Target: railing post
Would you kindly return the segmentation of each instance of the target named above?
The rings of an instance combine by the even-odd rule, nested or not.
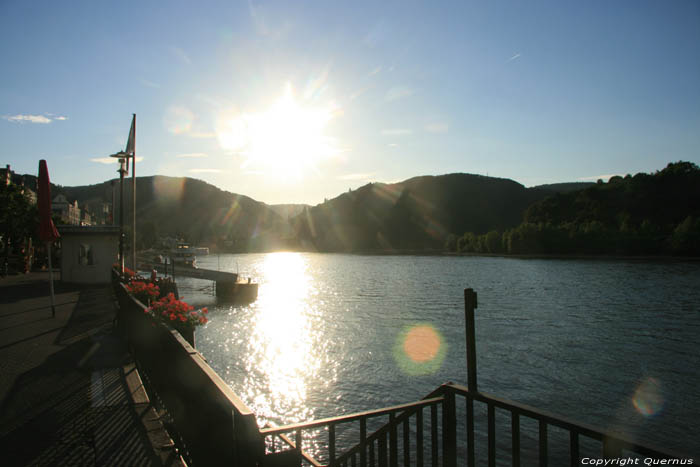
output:
[[[390,419],[389,426],[389,465],[392,467],[398,467],[398,456],[397,433],[397,429],[395,413],[391,412],[389,415]]]
[[[488,407],[488,463],[489,467],[495,467],[496,461],[496,444],[495,439],[496,435],[495,430],[495,408],[493,404],[489,402]]]
[[[447,467],[456,467],[456,416],[455,393],[449,386],[444,386],[445,390],[444,395],[442,419],[443,451],[443,465]]]
[[[547,424],[544,420],[540,419],[539,422],[539,467],[548,467],[548,445]]]
[[[416,467],[423,467],[424,456],[423,441],[423,407],[420,407],[416,414]]]
[[[467,451],[467,465],[470,467],[475,467],[475,452],[474,419],[474,401],[469,392],[466,399],[467,425],[467,444],[468,442]]]
[[[571,430],[570,433],[570,466],[575,467],[580,465],[579,452],[579,445],[578,432]]]
[[[476,359],[475,328],[474,311],[477,306],[477,294],[470,288],[464,290],[465,319],[466,335],[467,368],[468,372],[468,388],[469,394],[466,399],[467,419],[467,440],[468,444],[467,459],[467,463],[469,467],[475,467],[474,430],[474,416],[473,399],[470,394],[477,392],[477,374]]]
[[[512,459],[512,467],[520,467],[520,417],[517,411],[513,410],[511,413],[511,427],[512,439],[511,443]]]
[[[367,446],[366,439],[367,433],[366,422],[366,418],[361,418],[360,421],[360,463],[361,467],[367,467]]]
[[[477,294],[471,288],[464,289],[466,337],[467,368],[468,372],[468,388],[470,392],[477,392],[477,376],[476,355],[474,310],[477,308]]]
[[[433,403],[430,407],[431,411],[431,465],[434,466],[438,465],[438,426],[437,428],[438,418],[437,405]]]
[[[332,422],[328,427],[329,433],[329,466],[333,466],[336,465],[335,458],[336,457],[335,450],[335,426]]]
[[[603,457],[606,459],[612,459],[617,458],[621,456],[622,450],[619,441],[610,438],[610,437],[606,436],[603,440]]]
[[[295,447],[297,451],[300,460],[301,458],[302,460],[302,454],[303,450],[302,443],[302,430],[298,429],[295,434],[295,442],[296,446]]]

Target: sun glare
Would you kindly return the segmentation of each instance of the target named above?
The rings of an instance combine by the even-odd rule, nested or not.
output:
[[[312,378],[315,372],[319,371],[321,361],[318,353],[313,352],[312,342],[315,331],[307,313],[306,304],[310,286],[306,272],[306,264],[302,256],[297,253],[273,253],[266,256],[263,272],[265,278],[257,305],[257,317],[254,332],[254,346],[251,350],[258,356],[255,360],[265,376],[269,396],[254,395],[256,411],[259,417],[265,418],[278,413],[284,413],[286,422],[303,420],[310,415],[306,402],[307,396],[307,380]]]
[[[252,170],[259,170],[266,174],[296,175],[300,177],[309,170],[316,171],[318,162],[337,153],[335,140],[324,134],[326,126],[337,113],[337,109],[332,105],[321,107],[313,107],[304,105],[295,98],[291,85],[287,84],[284,94],[264,112],[221,116],[217,125],[217,134],[220,145],[226,150],[242,154],[246,159],[242,167]]]

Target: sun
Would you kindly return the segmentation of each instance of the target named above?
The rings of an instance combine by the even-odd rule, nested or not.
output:
[[[263,112],[221,116],[217,125],[217,136],[222,149],[243,155],[246,159],[242,167],[254,171],[260,171],[265,174],[275,174],[300,177],[309,170],[316,171],[318,163],[323,159],[333,156],[338,152],[335,139],[325,134],[326,127],[339,111],[334,105],[328,105],[323,107],[304,105],[295,98],[292,86],[288,83],[282,96]]]

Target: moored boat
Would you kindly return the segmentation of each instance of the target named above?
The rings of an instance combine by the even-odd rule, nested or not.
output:
[[[192,247],[187,243],[182,242],[177,244],[175,248],[170,252],[170,256],[172,260],[176,265],[196,268],[196,256]]]

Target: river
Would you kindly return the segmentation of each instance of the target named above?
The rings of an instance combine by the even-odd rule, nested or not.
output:
[[[197,347],[217,372],[256,413],[260,424],[283,424],[326,417],[418,400],[446,381],[467,384],[463,288],[473,288],[479,296],[476,313],[477,361],[480,390],[604,428],[620,431],[635,439],[698,456],[700,425],[700,350],[700,263],[675,261],[538,259],[485,257],[385,256],[298,253],[199,256],[198,267],[238,272],[260,283],[258,300],[248,306],[217,305],[210,282],[177,279],[186,302],[209,307],[211,322],[196,332]]]

